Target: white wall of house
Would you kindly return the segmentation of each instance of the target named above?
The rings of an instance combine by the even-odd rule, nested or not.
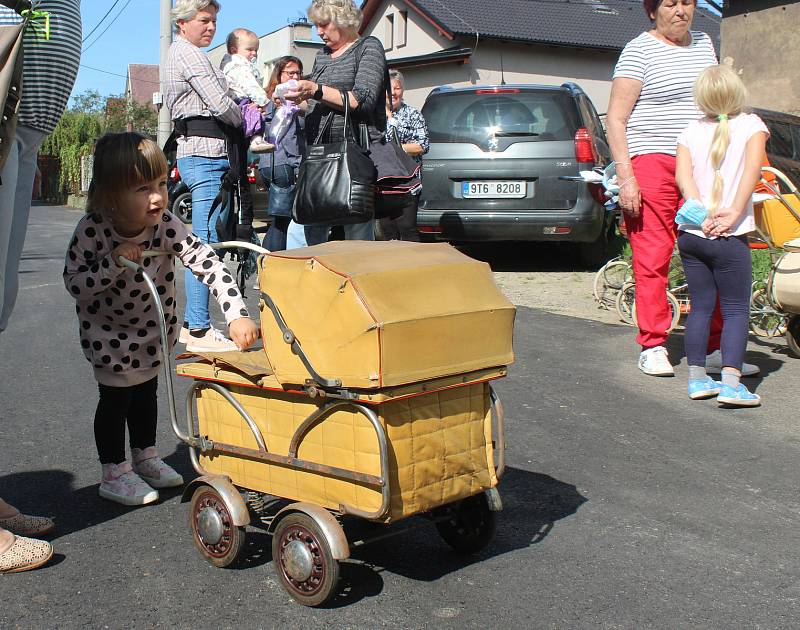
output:
[[[556,85],[569,81],[579,84],[592,100],[600,114],[606,111],[610,94],[611,78],[619,53],[576,48],[507,42],[491,39],[459,37],[452,41],[439,32],[437,28],[400,0],[388,0],[363,31],[365,35],[373,35],[383,42],[388,60],[428,54],[456,47],[471,48],[474,52],[466,63],[443,63],[401,69],[406,83],[405,101],[420,108],[431,89],[441,85],[462,87],[479,84],[500,84],[503,76],[506,83],[538,83]],[[405,44],[402,37],[405,20]]]

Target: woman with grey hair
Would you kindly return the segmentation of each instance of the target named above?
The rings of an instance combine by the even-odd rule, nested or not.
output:
[[[346,91],[355,124],[365,123],[371,141],[382,139],[386,129],[385,94],[386,60],[382,43],[375,37],[360,38],[358,32],[363,15],[352,0],[313,0],[307,12],[325,46],[317,53],[309,80],[299,81],[296,91],[286,94],[286,98],[298,101],[312,100],[305,121],[306,143],[313,144],[330,116],[331,122],[320,141],[324,143],[341,141],[344,137],[344,121],[341,91]],[[345,238],[351,240],[374,240],[373,220],[368,222],[344,226]],[[306,232],[308,244],[312,245],[324,241],[327,231],[312,226]]]
[[[188,186],[192,197],[192,231],[205,243],[219,242],[215,226],[226,202],[221,203],[212,211],[213,203],[220,190],[221,179],[231,170],[229,155],[238,149],[232,145],[241,124],[241,109],[228,94],[228,85],[222,72],[214,68],[207,57],[200,49],[208,46],[214,37],[220,3],[215,0],[177,0],[171,13],[176,35],[170,48],[165,69],[165,102],[175,126],[177,141],[177,164],[182,178]],[[237,350],[236,345],[212,325],[208,308],[210,290],[187,269],[185,280],[187,303],[180,340],[189,352]]]

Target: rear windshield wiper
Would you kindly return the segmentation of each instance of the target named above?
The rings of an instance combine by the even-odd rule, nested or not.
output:
[[[538,136],[541,134],[535,132],[515,131],[506,131],[500,130],[491,134],[497,137],[529,137]]]

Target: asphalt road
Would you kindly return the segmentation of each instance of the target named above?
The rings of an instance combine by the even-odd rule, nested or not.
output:
[[[20,299],[9,329],[0,336],[0,495],[24,509],[57,517],[56,559],[43,570],[0,577],[0,628],[301,628],[558,628],[797,627],[800,590],[798,471],[800,432],[798,425],[800,360],[788,359],[782,344],[753,344],[749,358],[762,366],[763,378],[752,382],[765,401],[761,409],[723,411],[711,401],[691,402],[685,395],[685,364],[675,379],[653,379],[636,370],[632,329],[521,308],[514,337],[517,361],[497,388],[507,410],[508,471],[499,485],[504,504],[495,541],[484,554],[467,560],[452,553],[429,525],[362,548],[343,568],[342,590],[331,608],[318,610],[299,607],[280,589],[270,564],[269,536],[249,527],[245,563],[237,570],[216,569],[204,561],[192,546],[185,507],[175,491],[154,506],[128,510],[97,497],[99,472],[91,429],[97,389],[79,347],[73,306],[61,283],[62,255],[79,213],[61,208],[34,207],[22,268]],[[186,476],[191,476],[187,454],[170,432],[164,405],[158,443],[169,461]],[[673,359],[683,356],[678,335],[669,344]]]

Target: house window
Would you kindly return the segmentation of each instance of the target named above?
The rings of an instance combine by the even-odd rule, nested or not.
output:
[[[384,16],[385,17],[384,49],[388,51],[394,47],[394,14]]]
[[[396,44],[398,47],[405,46],[407,42],[407,17],[408,13],[405,9],[397,12],[398,20],[397,27]]]

